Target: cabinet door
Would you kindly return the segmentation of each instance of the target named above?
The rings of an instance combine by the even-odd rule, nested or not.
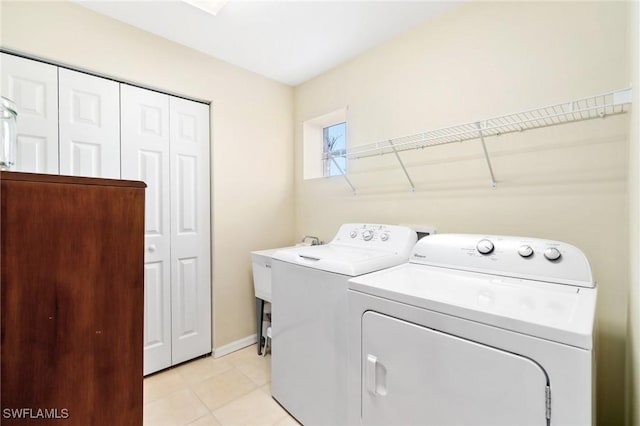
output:
[[[17,137],[16,170],[28,172],[58,174],[58,169],[58,72],[56,66],[7,54],[1,52],[0,56],[2,80],[2,95],[14,101],[17,108]]]
[[[59,71],[59,87],[60,173],[66,175],[113,178],[120,178],[120,137],[119,84],[114,81],[62,68]]]
[[[143,419],[142,347],[143,259],[143,217],[144,189],[141,183],[0,172],[2,214],[0,218],[1,263],[0,276],[1,295],[0,324],[2,339],[0,351],[1,405],[4,409],[41,411],[39,419],[2,415],[1,425],[140,426]],[[69,416],[52,420],[42,410],[53,416]]]
[[[203,104],[178,98],[170,97],[171,157],[171,224],[172,323],[172,362],[176,364],[211,351],[211,294],[210,271],[210,236],[209,147],[209,107]]]
[[[121,84],[121,125],[122,175],[124,179],[143,180],[147,185],[145,204],[145,257],[144,360],[144,374],[149,374],[171,366],[171,326],[170,221],[169,118],[169,96],[148,90]]]
[[[527,358],[384,315],[369,311],[362,316],[362,372],[361,403],[362,423],[369,425],[530,425],[547,426],[546,398],[547,376],[539,365]]]

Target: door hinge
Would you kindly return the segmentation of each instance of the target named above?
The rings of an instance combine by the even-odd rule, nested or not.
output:
[[[547,385],[545,389],[545,399],[546,415],[546,419],[550,420],[551,416],[551,391],[549,386]]]

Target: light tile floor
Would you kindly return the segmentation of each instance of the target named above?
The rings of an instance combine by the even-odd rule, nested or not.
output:
[[[270,387],[270,355],[263,357],[257,355],[256,344],[217,359],[212,357],[202,358],[153,375],[144,379],[144,426],[218,425],[299,425],[271,396]]]

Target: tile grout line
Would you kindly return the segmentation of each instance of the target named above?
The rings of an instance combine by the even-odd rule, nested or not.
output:
[[[191,386],[197,383],[188,383],[189,388],[194,394],[198,400],[199,401],[206,407],[209,414],[218,424],[222,425],[222,422],[220,422],[213,412],[213,410],[205,403],[197,392]],[[206,415],[204,415],[190,422],[183,426],[187,426],[200,419],[206,417]],[[208,379],[203,379],[206,380]]]
[[[254,388],[238,396],[232,400],[220,406],[215,409],[216,411],[233,403],[239,399],[247,395],[256,390],[260,390],[260,386],[255,383],[250,377],[245,374],[232,363],[234,371],[235,370],[243,376],[249,380],[249,382],[255,386]],[[224,426],[222,422],[220,422],[211,409],[207,406],[210,411],[212,416],[223,426]]]
[[[228,371],[234,370],[249,380],[250,383],[254,385],[254,388],[238,396],[232,400],[218,407],[214,410],[209,407],[200,397],[192,386],[197,383],[193,383],[187,382],[189,388],[195,395],[198,400],[206,407],[210,414],[220,425],[224,426],[222,422],[215,415],[214,411],[221,409],[226,406],[256,390],[260,390],[260,386],[250,377],[237,367],[233,360],[229,360],[229,362],[232,367],[231,369],[227,370]],[[199,418],[192,421],[197,421]],[[201,418],[205,416],[199,417]]]
[[[185,387],[179,387],[179,388],[155,398],[153,400],[144,402],[143,405],[144,406],[148,405],[175,394],[179,392],[180,391],[185,389]],[[181,376],[180,375],[181,378],[187,386],[188,387],[190,388],[189,383]]]
[[[229,362],[230,368],[212,376],[196,382],[188,379],[180,370],[182,366],[172,367],[166,371],[167,373],[172,371],[178,376],[181,382],[180,387],[166,394],[162,395],[144,403],[144,406],[156,403],[164,398],[167,398],[182,391],[187,390],[195,399],[199,403],[206,408],[207,413],[194,419],[190,419],[188,423],[184,423],[184,426],[192,424],[209,416],[220,425],[225,426],[213,412],[222,409],[255,391],[263,392],[263,387],[270,386],[271,382],[269,373],[268,378],[264,383],[260,383],[242,370],[239,366],[247,365],[249,370],[254,367],[258,370],[262,370],[270,372],[270,358],[267,368],[263,369],[261,365],[251,365],[256,364],[264,363],[264,358],[248,352],[244,353],[237,353],[244,350],[248,351],[251,346],[236,352],[237,356],[230,357]],[[210,408],[196,391],[195,387],[207,380],[233,370],[251,384],[251,389],[244,392],[232,400],[214,409]],[[278,418],[274,425],[290,416],[286,411],[284,415]],[[272,398],[269,392],[264,392],[270,398]],[[145,423],[145,426],[153,426],[151,425]]]

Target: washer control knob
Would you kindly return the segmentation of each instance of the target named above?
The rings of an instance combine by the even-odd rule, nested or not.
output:
[[[365,241],[370,241],[373,237],[373,231],[369,230],[365,230],[362,232],[362,236],[364,240]]]
[[[352,230],[350,233],[350,237],[352,238],[356,238],[357,236],[357,232],[356,230]]]
[[[389,234],[385,232],[386,233],[381,234],[380,238],[381,238],[382,241],[387,241],[389,238]]]
[[[493,252],[494,248],[493,244],[490,240],[486,239],[482,239],[477,243],[476,248],[478,252],[484,255],[487,255]]]
[[[526,258],[530,257],[534,252],[531,246],[527,245],[523,245],[518,249],[518,253],[521,257]]]
[[[551,261],[555,261],[561,258],[561,253],[558,249],[554,247],[549,247],[551,248],[547,248],[544,252],[544,257],[549,260]]]

